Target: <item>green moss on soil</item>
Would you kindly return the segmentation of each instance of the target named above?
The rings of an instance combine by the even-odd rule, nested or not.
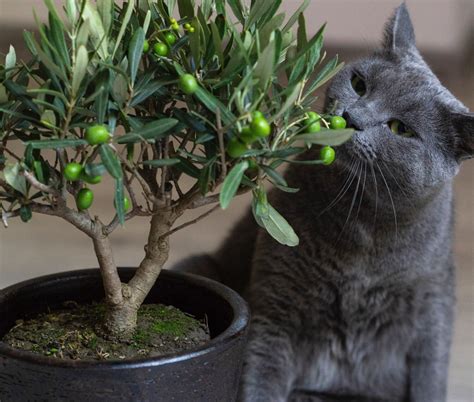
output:
[[[55,358],[79,360],[118,360],[137,357],[156,356],[180,352],[206,343],[210,338],[208,329],[205,323],[171,306],[159,305],[143,305],[139,312],[137,329],[131,340],[127,342],[110,341],[102,337],[100,327],[106,308],[104,304],[80,305],[73,302],[68,302],[63,309],[49,313],[27,320],[19,320],[14,328],[1,340],[14,348],[32,352]]]

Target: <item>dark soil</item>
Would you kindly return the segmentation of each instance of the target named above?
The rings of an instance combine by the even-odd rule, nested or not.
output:
[[[105,310],[105,304],[79,305],[74,302],[67,302],[63,309],[40,315],[32,319],[17,321],[15,327],[1,340],[11,347],[59,359],[84,360],[118,360],[174,354],[204,344],[210,340],[209,331],[206,323],[198,320],[174,307],[157,304],[142,306],[138,314],[138,322],[137,329],[131,340],[127,342],[111,341],[104,338],[101,334],[100,326]]]

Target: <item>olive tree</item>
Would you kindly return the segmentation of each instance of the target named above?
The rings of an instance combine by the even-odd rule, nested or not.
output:
[[[298,237],[284,218],[267,201],[264,184],[268,180],[281,191],[298,192],[288,185],[278,168],[285,163],[330,164],[335,157],[332,147],[350,138],[351,132],[338,123],[331,128],[330,116],[310,112],[316,91],[341,68],[336,57],[327,61],[322,49],[324,26],[312,37],[307,36],[304,13],[308,0],[289,18],[278,11],[282,0],[261,0],[246,4],[240,0],[168,0],[144,0],[115,3],[111,0],[64,0],[63,11],[56,8],[52,0],[44,0],[50,14],[47,23],[38,21],[38,33],[25,32],[24,39],[31,56],[29,60],[18,61],[14,48],[10,47],[0,71],[0,198],[2,219],[6,227],[15,216],[27,223],[35,213],[62,218],[91,238],[101,271],[107,307],[103,326],[110,337],[126,338],[134,332],[139,308],[157,279],[169,253],[169,239],[172,234],[207,216],[219,207],[226,208],[237,194],[252,193],[255,219],[277,241],[292,247],[298,244]],[[116,228],[138,215],[151,217],[145,256],[130,283],[121,283],[109,237]],[[103,175],[110,175],[114,181],[115,216],[109,223],[91,213],[95,186],[99,186]],[[207,205],[210,209],[193,221],[176,226],[176,222],[185,211]],[[313,146],[323,146],[320,160],[304,160],[304,151]]]

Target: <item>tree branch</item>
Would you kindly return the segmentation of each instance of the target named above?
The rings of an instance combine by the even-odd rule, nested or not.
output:
[[[190,209],[194,209],[202,207],[208,205],[213,204],[220,201],[219,200],[220,194],[215,194],[213,195],[194,200],[187,208]],[[247,187],[243,187],[237,191],[236,196],[242,195],[247,193],[251,191],[251,188]]]
[[[196,218],[185,223],[169,231],[163,235],[163,237],[168,236],[170,236],[178,231],[194,224],[207,217],[220,208],[220,205],[215,205],[214,207],[202,214]]]
[[[125,215],[125,221],[127,221],[137,216],[145,217],[153,215],[151,213],[144,211],[138,206],[135,208],[129,213]],[[118,226],[120,222],[119,221],[118,215],[115,215],[111,222],[107,225],[103,227],[103,234],[107,236],[111,234]]]
[[[114,260],[113,254],[109,239],[107,236],[102,234],[103,230],[104,230],[103,225],[96,221],[97,231],[97,235],[93,237],[94,248],[99,264],[105,292],[105,296],[107,300],[108,305],[112,307],[117,307],[121,306],[123,302],[122,285]]]
[[[25,170],[23,174],[25,178],[32,186],[41,191],[45,193],[47,193],[60,197],[61,195],[60,191],[59,191],[53,187],[44,184],[38,181],[34,175],[30,172]]]
[[[216,111],[217,129],[217,133],[218,137],[220,154],[221,164],[221,168],[220,181],[224,180],[227,174],[227,166],[225,154],[224,139],[224,132],[222,127],[221,116],[219,108],[218,107]]]
[[[130,292],[130,302],[137,308],[142,304],[145,298],[153,286],[169,256],[169,237],[164,235],[168,232],[176,220],[176,216],[169,211],[165,212],[156,210],[152,218],[150,228],[146,249],[146,255],[137,270],[134,276],[127,285]]]

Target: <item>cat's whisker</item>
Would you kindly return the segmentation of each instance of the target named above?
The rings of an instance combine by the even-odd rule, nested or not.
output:
[[[395,226],[395,233],[396,241],[398,238],[398,228],[397,215],[395,206],[394,202],[389,186],[385,177],[382,171],[382,170],[377,162],[375,162],[378,169],[382,177],[382,179],[387,189],[388,193],[391,203],[393,211]]]
[[[354,223],[357,223],[358,217],[361,209],[362,203],[364,197],[364,193],[366,184],[367,174],[367,166],[368,162],[366,161],[364,161],[364,176],[361,194],[359,203]],[[362,169],[361,172],[362,174]]]
[[[353,196],[352,199],[348,215],[337,240],[336,243],[337,244],[344,233],[344,231],[349,221],[356,201],[361,180],[361,175],[363,166],[363,162],[359,161],[356,172],[357,180],[356,188]]]
[[[319,215],[320,216],[327,212],[337,204],[344,196],[350,187],[352,183],[355,178],[354,173],[355,173],[355,169],[354,168],[358,162],[355,158],[356,157],[352,157],[348,175],[345,181],[340,190],[332,202],[325,208],[323,210]]]
[[[393,174],[390,170],[385,162],[381,161],[381,162],[385,168],[385,169],[390,175],[393,179],[395,183],[408,202],[413,206],[415,206],[414,205],[411,199],[406,192],[401,186],[394,175]]]
[[[375,198],[374,215],[374,219],[373,223],[374,227],[374,232],[376,227],[376,223],[378,208],[378,185],[376,176],[374,168],[373,163],[370,162],[370,167],[374,181],[375,193]]]

